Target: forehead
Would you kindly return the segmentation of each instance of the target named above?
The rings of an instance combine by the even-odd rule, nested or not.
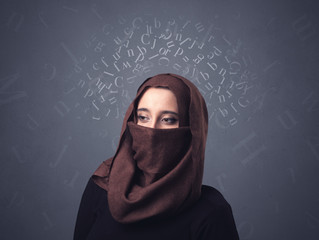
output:
[[[153,88],[153,87],[146,90],[140,99],[138,103],[138,108],[145,107],[151,108],[152,107],[166,107],[173,108],[177,109],[177,101],[176,97],[172,91],[168,89],[162,88]]]

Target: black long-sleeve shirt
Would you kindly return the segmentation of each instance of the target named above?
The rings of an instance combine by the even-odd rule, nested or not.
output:
[[[143,221],[131,224],[122,224],[115,221],[112,217],[108,208],[107,191],[96,185],[92,179],[90,179],[83,194],[77,218],[74,234],[74,240],[79,240],[83,239],[90,240],[104,240],[111,239],[118,240],[127,239],[132,240],[136,239],[141,240],[199,240],[237,240],[239,239],[234,220],[231,208],[220,192],[218,192],[215,188],[203,185],[200,199],[190,208],[178,215],[161,221]]]

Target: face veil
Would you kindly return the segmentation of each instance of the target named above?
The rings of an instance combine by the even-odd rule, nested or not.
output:
[[[129,107],[124,118],[118,147],[114,156],[103,162],[95,172],[93,176],[95,183],[108,192],[108,202],[110,211],[114,219],[121,223],[131,223],[149,219],[163,218],[180,213],[194,203],[200,197],[203,173],[204,159],[208,125],[207,108],[204,100],[198,90],[189,80],[174,74],[159,74],[146,80],[139,88],[136,97]],[[180,127],[172,129],[154,129],[136,125],[136,105],[143,94],[149,87],[166,87],[176,95],[180,118]]]

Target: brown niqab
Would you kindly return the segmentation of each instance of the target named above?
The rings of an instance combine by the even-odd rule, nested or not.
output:
[[[139,88],[136,97],[129,107],[124,118],[119,145],[113,158],[104,161],[94,173],[93,178],[96,184],[108,191],[108,200],[110,212],[115,220],[122,223],[131,223],[147,219],[166,217],[177,214],[193,204],[200,196],[202,182],[205,148],[208,124],[206,104],[198,90],[189,80],[174,74],[160,74],[146,80]],[[180,127],[172,129],[154,129],[136,125],[136,107],[140,98],[149,87],[165,87],[171,90],[176,96],[179,110]]]

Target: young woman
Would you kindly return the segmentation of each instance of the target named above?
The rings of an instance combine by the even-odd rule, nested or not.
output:
[[[87,239],[153,239],[169,240],[190,239],[231,240],[239,239],[230,205],[216,189],[202,184],[205,148],[208,128],[207,108],[204,100],[196,87],[189,80],[174,74],[160,74],[146,80],[139,88],[136,97],[129,107],[124,118],[119,144],[115,155],[101,164],[89,181],[83,194],[77,218],[74,235],[74,240]]]

